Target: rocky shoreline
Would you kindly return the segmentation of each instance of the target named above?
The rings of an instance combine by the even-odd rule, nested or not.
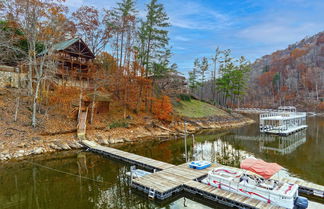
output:
[[[166,138],[173,136],[183,136],[186,128],[188,134],[196,133],[202,130],[212,129],[213,130],[223,130],[240,127],[254,123],[254,120],[240,116],[228,119],[210,117],[212,118],[196,119],[185,119],[186,123],[186,127],[185,126],[183,121],[173,122],[167,126],[159,123],[153,123],[149,125],[126,128],[116,128],[108,130],[97,130],[93,129],[87,130],[87,139],[98,143],[102,145],[111,145],[119,143],[135,142],[136,141],[144,140],[161,137]],[[48,153],[66,150],[79,149],[83,147],[81,141],[77,138],[75,133],[70,133],[66,134],[34,137],[30,139],[16,140],[8,142],[4,141],[0,141],[0,161],[3,161],[13,159],[22,159],[27,156],[34,155],[38,155],[44,153]]]

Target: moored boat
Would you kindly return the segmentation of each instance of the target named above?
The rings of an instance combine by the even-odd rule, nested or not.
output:
[[[271,179],[265,179],[258,175],[247,174],[242,171],[238,171],[227,167],[218,167],[209,172],[208,175],[202,182],[215,187],[255,199],[266,202],[273,205],[291,209],[296,208],[300,208],[300,209],[308,207],[308,201],[306,198],[298,196],[298,185],[278,182]]]
[[[137,178],[152,174],[153,173],[144,170],[138,169],[137,170],[135,166],[131,166],[130,171],[125,173],[127,174],[126,175],[132,178]]]

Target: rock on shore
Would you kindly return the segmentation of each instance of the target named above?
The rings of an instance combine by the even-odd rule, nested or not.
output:
[[[16,158],[22,158],[27,156],[66,150],[79,149],[83,147],[83,146],[79,139],[73,134],[63,135],[45,136],[47,137],[37,136],[25,139],[13,141],[0,141],[0,161]],[[108,130],[87,130],[87,139],[90,140],[95,141],[99,144],[109,146],[114,144],[130,142],[152,138],[157,137],[166,137],[184,134],[184,125],[183,121],[176,121],[178,122],[173,122],[167,126],[163,124],[152,123],[146,126],[141,126],[129,128],[117,128]],[[241,116],[237,118],[222,118],[222,119],[210,117],[211,118],[195,119],[185,119],[187,133],[194,133],[206,129],[212,129],[217,130],[234,128],[250,124],[254,122],[253,120]]]

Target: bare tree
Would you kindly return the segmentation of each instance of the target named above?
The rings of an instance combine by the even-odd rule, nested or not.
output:
[[[61,4],[62,0],[9,0],[4,3],[3,8],[4,14],[8,19],[10,21],[15,22],[23,33],[27,41],[28,49],[27,59],[28,67],[28,76],[29,80],[28,87],[30,94],[33,95],[32,116],[32,126],[34,127],[37,125],[36,116],[41,84],[43,81],[48,80],[55,67],[55,62],[52,56],[54,49],[54,45],[65,37],[66,33],[66,25],[67,21],[64,14],[68,9]]]
[[[101,15],[99,11],[95,8],[91,6],[82,6],[76,11],[72,15],[75,22],[75,25],[77,29],[77,33],[87,44],[95,55],[98,55],[106,46],[108,42],[111,35],[108,25],[106,24],[107,14]]]

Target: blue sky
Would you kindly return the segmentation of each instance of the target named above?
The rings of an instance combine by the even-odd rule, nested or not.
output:
[[[180,72],[185,74],[192,69],[194,58],[204,56],[211,57],[218,45],[221,49],[231,49],[233,55],[237,57],[244,56],[252,62],[256,59],[280,49],[285,49],[288,45],[324,30],[324,0],[160,0],[159,2],[163,3],[170,18],[170,43],[173,49],[173,56],[172,61],[178,64]],[[113,7],[119,0],[67,0],[67,4],[72,10],[81,5],[92,5],[100,9]],[[140,15],[145,16],[145,5],[150,0],[137,0],[137,6]]]

